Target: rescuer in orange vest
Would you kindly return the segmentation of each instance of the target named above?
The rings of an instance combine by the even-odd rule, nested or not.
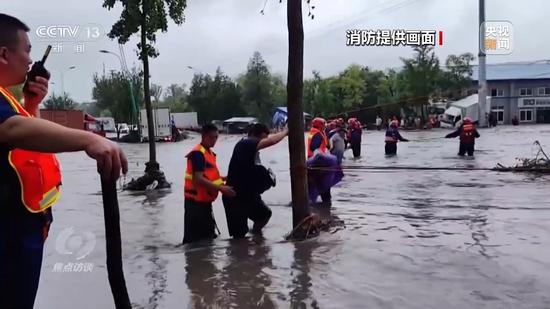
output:
[[[465,117],[462,125],[455,131],[445,136],[447,138],[453,138],[459,136],[460,138],[459,151],[458,156],[464,156],[467,152],[468,156],[474,156],[475,144],[475,139],[480,137],[480,135],[469,117]]]
[[[197,145],[186,155],[187,163],[184,186],[184,231],[183,244],[206,239],[212,239],[217,237],[215,231],[216,225],[212,210],[212,202],[216,200],[219,192],[230,197],[234,197],[236,193],[231,187],[224,185],[225,177],[220,176],[216,161],[216,155],[211,149],[216,143],[218,136],[218,130],[216,126],[212,124],[205,124],[201,130],[201,143]]]
[[[308,135],[307,146],[307,158],[312,157],[315,151],[318,150],[322,153],[327,153],[327,149],[328,141],[325,132],[326,121],[322,118],[319,117],[312,120],[312,126]]]
[[[33,81],[29,81],[29,87],[24,93],[25,103],[23,107],[7,88],[21,84],[25,81],[31,60],[29,55],[31,47],[27,33],[30,29],[19,20],[8,15],[0,14],[0,218],[0,299],[0,308],[33,308],[38,286],[43,253],[43,247],[52,219],[51,206],[60,198],[61,176],[59,165],[53,153],[79,151],[84,151],[98,163],[98,170],[105,179],[118,179],[122,168],[123,173],[127,173],[127,161],[120,148],[112,142],[89,132],[67,128],[38,118],[39,105],[47,94],[48,80],[39,76]]]

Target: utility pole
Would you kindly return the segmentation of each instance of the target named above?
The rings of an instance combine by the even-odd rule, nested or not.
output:
[[[479,43],[480,45],[478,57],[479,61],[478,68],[478,89],[479,123],[480,127],[486,127],[487,125],[486,111],[487,111],[486,101],[487,93],[486,70],[485,38],[485,0],[479,0]]]
[[[309,205],[307,189],[307,171],[306,167],[303,107],[303,56],[304,38],[302,14],[302,0],[287,0],[287,20],[289,45],[288,62],[287,97],[289,140],[290,170],[293,219],[293,226],[295,227],[305,218],[309,215]]]

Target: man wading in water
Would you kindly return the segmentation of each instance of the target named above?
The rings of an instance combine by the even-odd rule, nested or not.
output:
[[[258,232],[267,224],[272,214],[271,210],[265,204],[261,198],[261,194],[266,190],[273,185],[270,178],[269,173],[261,164],[259,156],[259,151],[279,143],[284,137],[288,135],[288,127],[286,127],[280,132],[269,136],[269,129],[263,124],[254,124],[249,131],[248,137],[243,139],[236,144],[230,162],[228,171],[227,184],[234,188],[237,194],[235,197],[225,196],[222,197],[226,215],[230,237],[241,238],[245,236],[249,230],[248,225],[248,218],[254,222],[253,231]]]

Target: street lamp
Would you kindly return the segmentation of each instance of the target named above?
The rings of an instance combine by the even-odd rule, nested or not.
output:
[[[191,70],[195,71],[197,73],[202,74],[204,73],[200,70],[199,70],[192,66],[188,65],[186,67]]]
[[[61,80],[62,96],[65,92],[64,87],[64,74],[67,72],[76,68],[76,66],[71,66],[69,67],[63,71],[61,73]]]
[[[111,54],[117,57],[118,58],[121,65],[121,69],[123,72],[124,74],[124,66],[121,56],[116,53],[106,50],[99,50],[100,53]]]

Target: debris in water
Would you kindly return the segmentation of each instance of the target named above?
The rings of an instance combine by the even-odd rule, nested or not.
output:
[[[285,240],[303,240],[318,236],[321,231],[327,231],[333,233],[340,229],[345,227],[344,221],[334,216],[322,217],[317,214],[312,214],[302,220],[291,232],[285,236]]]
[[[156,180],[154,180],[151,184],[147,186],[145,191],[151,191],[155,189],[158,185],[159,182]]]
[[[538,146],[538,150],[535,158],[516,158],[519,162],[515,166],[511,167],[507,167],[499,163],[497,165],[494,170],[503,171],[531,172],[544,173],[550,173],[550,160],[544,151],[539,141],[535,141],[533,145]]]

